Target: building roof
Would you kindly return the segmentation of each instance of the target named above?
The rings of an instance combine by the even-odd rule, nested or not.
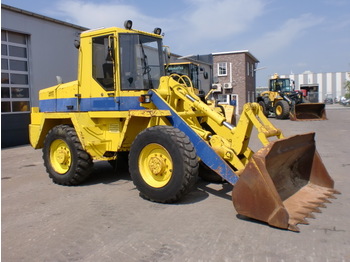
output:
[[[257,58],[250,53],[249,50],[241,50],[237,51],[233,51],[221,52],[212,53],[213,56],[220,55],[225,55],[236,54],[245,53],[249,56],[254,60],[257,62],[260,62]]]
[[[80,30],[84,31],[90,29],[85,27],[66,22],[56,19],[42,15],[28,11],[11,6],[5,4],[1,4],[1,9],[4,9],[22,14],[34,17],[40,19],[52,22],[63,25],[67,26]]]
[[[194,54],[183,56],[173,53],[171,53],[172,56],[177,59],[179,63],[186,62],[191,62],[195,63],[204,64],[210,66],[213,64],[199,59],[198,60],[198,55],[192,55]]]

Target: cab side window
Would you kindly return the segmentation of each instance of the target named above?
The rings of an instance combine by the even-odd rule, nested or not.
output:
[[[114,91],[114,83],[113,62],[115,58],[114,55],[114,45],[113,41],[114,41],[113,37],[109,37],[112,35],[107,35],[103,36],[92,38],[92,75],[95,80],[107,91]],[[109,50],[109,41],[112,48]]]

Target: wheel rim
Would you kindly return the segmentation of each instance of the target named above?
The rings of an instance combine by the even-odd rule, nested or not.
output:
[[[159,188],[164,186],[170,181],[172,174],[173,170],[173,166],[172,159],[169,153],[165,148],[158,144],[152,143],[144,147],[140,153],[139,158],[139,167],[140,173],[144,181],[150,186],[155,188]]]
[[[276,108],[276,113],[277,115],[281,115],[283,111],[282,106],[278,105]]]
[[[72,160],[71,153],[70,149],[66,142],[62,141],[64,140],[56,139],[50,146],[50,162],[52,167],[55,171],[56,172],[60,174],[65,174],[69,169],[71,165]]]

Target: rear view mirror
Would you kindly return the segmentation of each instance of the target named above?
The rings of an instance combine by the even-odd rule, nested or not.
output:
[[[171,55],[170,48],[168,46],[164,46],[164,49],[163,49],[165,60],[166,68],[168,67],[170,63],[170,59]]]

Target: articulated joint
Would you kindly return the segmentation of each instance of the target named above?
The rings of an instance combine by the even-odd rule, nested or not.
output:
[[[228,160],[232,160],[235,154],[234,153],[229,147],[230,145],[228,141],[226,141],[221,137],[217,135],[214,135],[210,137],[210,143],[215,152],[219,155],[224,159],[230,161]]]

